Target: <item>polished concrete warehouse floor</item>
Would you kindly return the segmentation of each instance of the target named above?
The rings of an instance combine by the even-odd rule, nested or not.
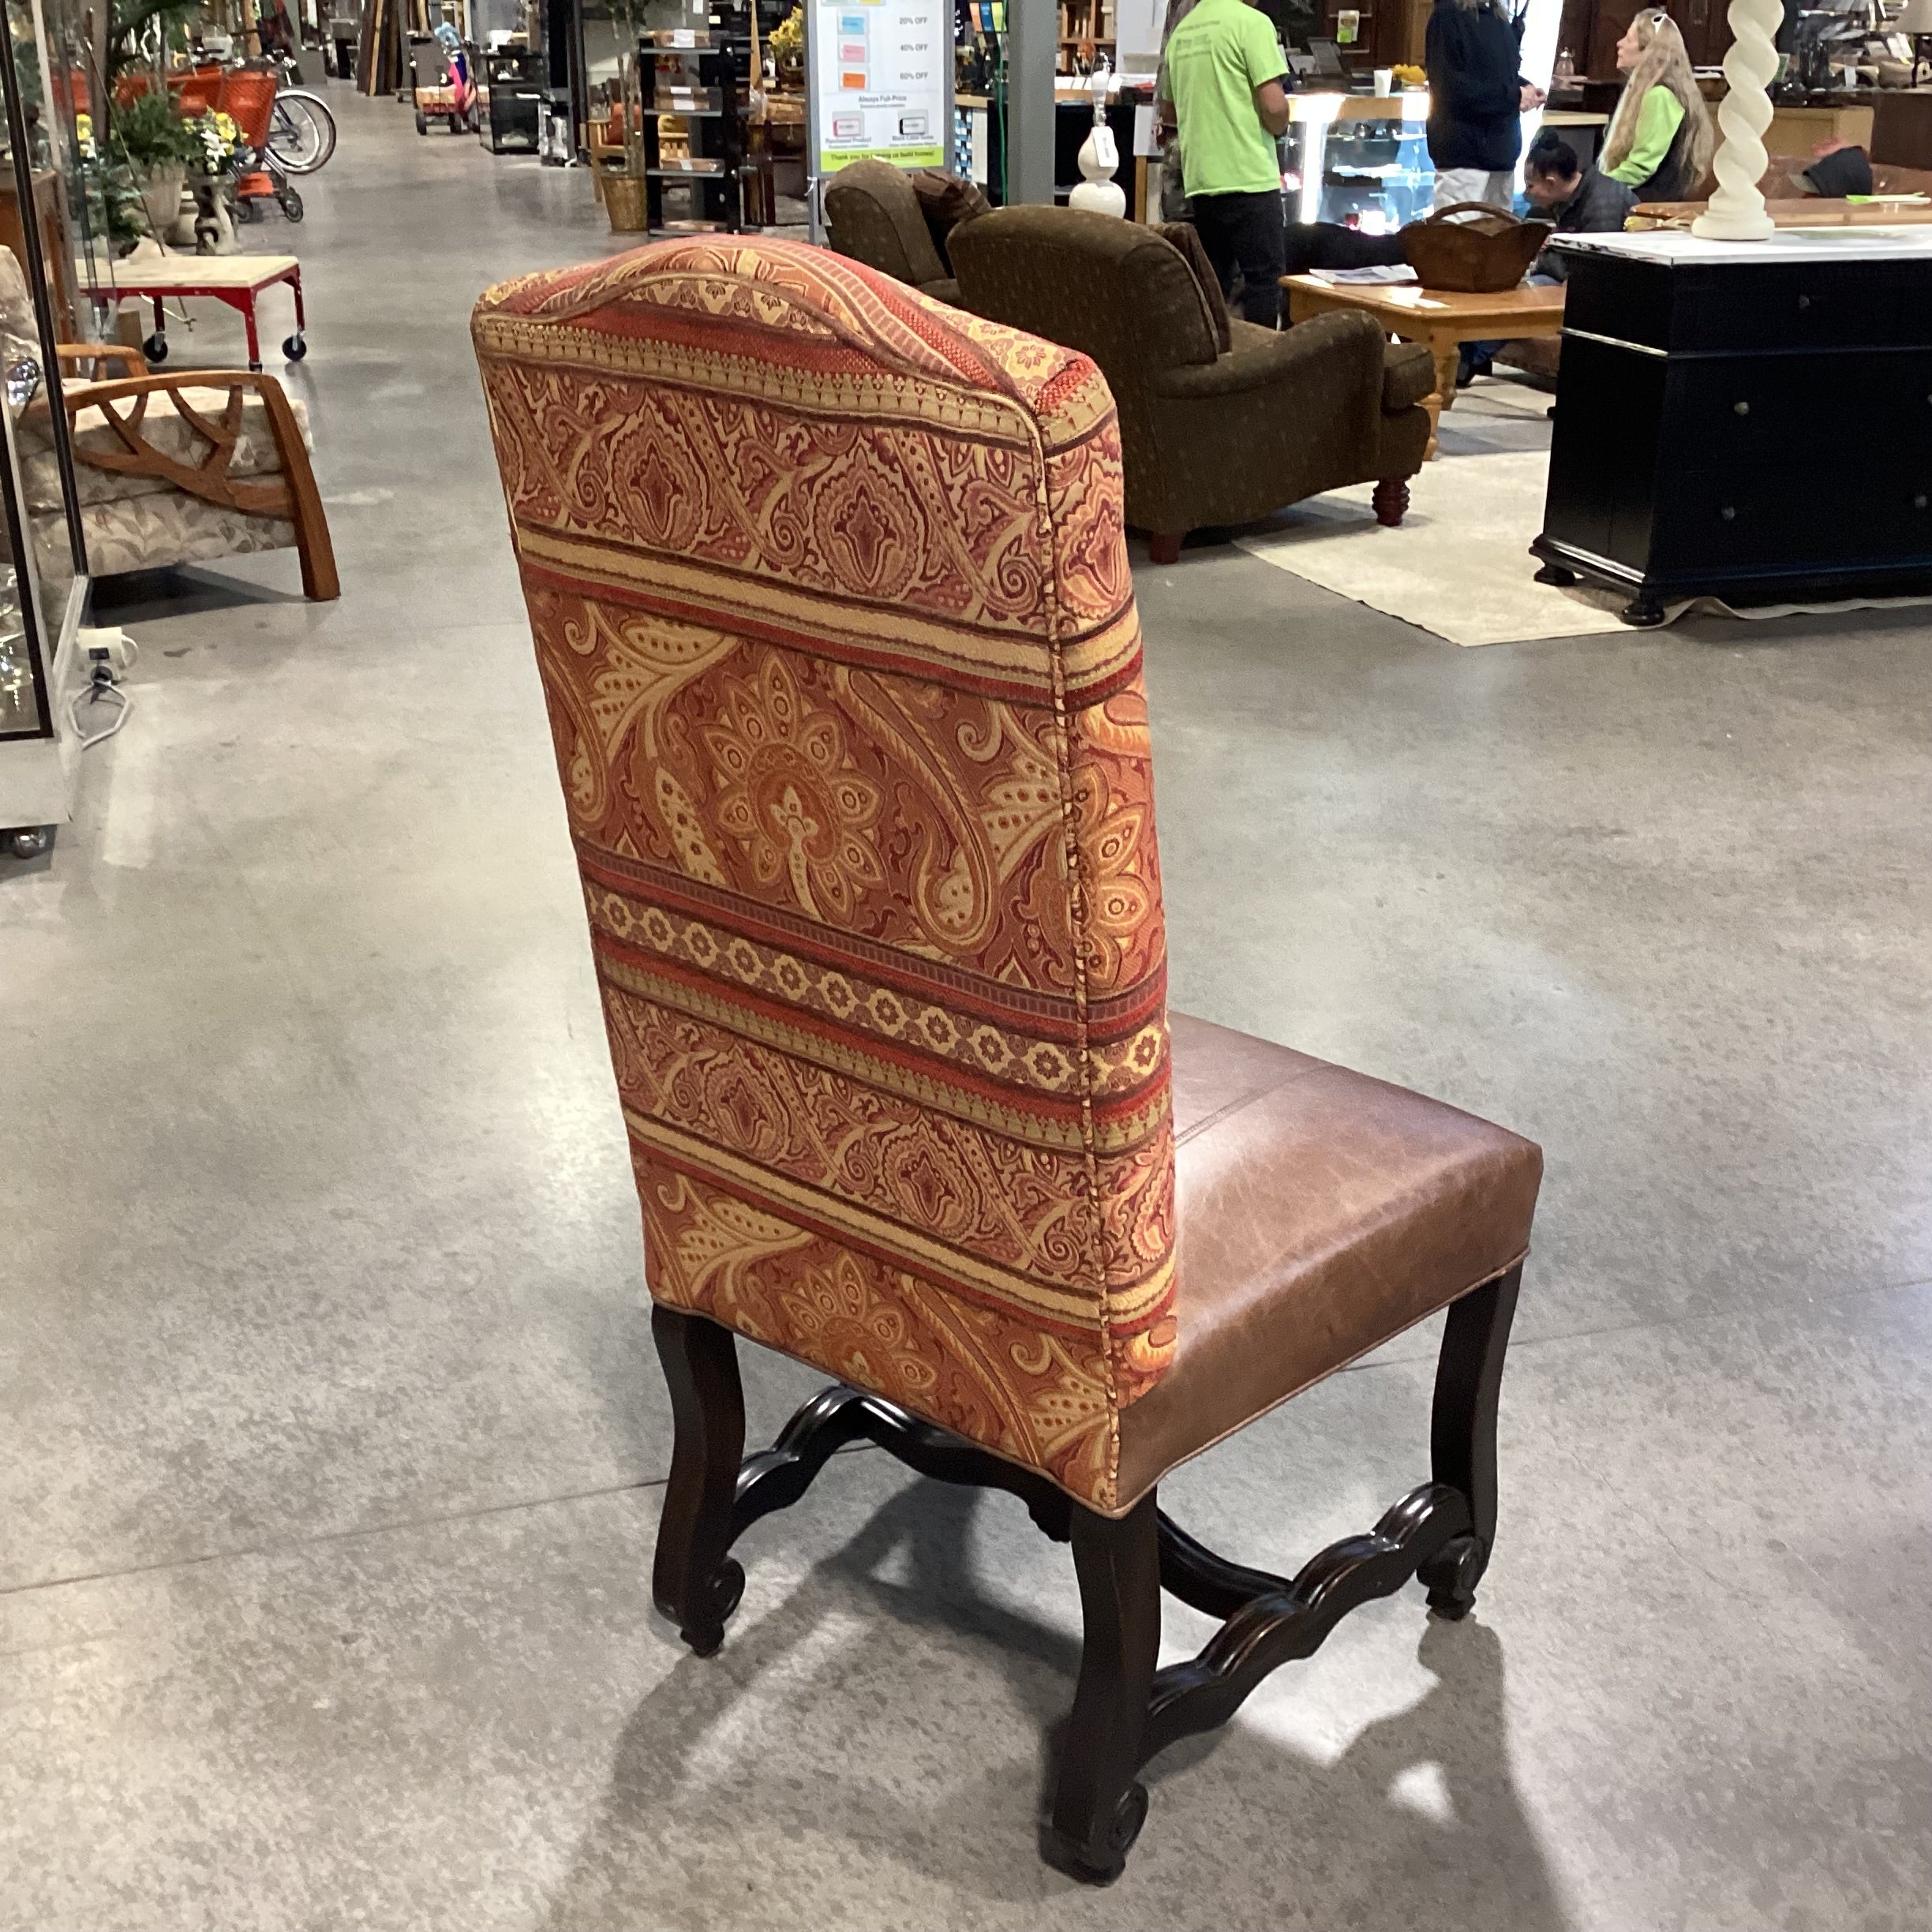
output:
[[[1503,1406],[1503,1538],[1475,1619],[1432,1625],[1414,1588],[1354,1616],[1312,1663],[1278,1674],[1226,1733],[1155,1765],[1151,1816],[1121,1884],[1094,1894],[1041,1866],[1032,1849],[1049,1735],[1071,1698],[1078,1618],[1069,1562],[1008,1502],[927,1487],[865,1452],[747,1540],[747,1601],[717,1658],[689,1657],[647,1604],[669,1417],[649,1342],[636,1218],[554,776],[464,323],[474,295],[500,275],[605,252],[585,179],[412,132],[407,110],[335,91],[344,138],[301,229],[313,350],[289,383],[311,401],[346,596],[306,606],[289,555],[122,599],[143,652],[129,728],[89,758],[82,814],[47,861],[0,868],[0,1926],[51,1932],[806,1928],[1425,1928],[1433,1932],[1903,1932],[1932,1909],[1932,650],[1915,612],[1460,651],[1224,548],[1141,575],[1176,1005],[1425,1088],[1541,1139],[1549,1170]],[[1167,1492],[1181,1520],[1235,1554],[1280,1569],[1372,1518],[1425,1473],[1432,1333],[1420,1331],[1189,1468]],[[754,1431],[769,1432],[811,1382],[769,1359],[749,1374]],[[188,355],[230,354],[227,319],[204,320]]]

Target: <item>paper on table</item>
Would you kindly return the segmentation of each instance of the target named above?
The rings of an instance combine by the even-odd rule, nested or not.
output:
[[[1418,281],[1413,268],[1406,264],[1392,264],[1340,270],[1312,269],[1308,271],[1311,279],[1335,286],[1411,284]]]

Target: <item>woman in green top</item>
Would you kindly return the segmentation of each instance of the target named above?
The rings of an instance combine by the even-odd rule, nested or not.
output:
[[[1660,8],[1638,12],[1616,49],[1617,66],[1629,77],[1608,127],[1598,165],[1601,173],[1633,189],[1638,201],[1674,201],[1697,198],[1708,174],[1715,144],[1711,118],[1696,83],[1684,42],[1674,21]]]

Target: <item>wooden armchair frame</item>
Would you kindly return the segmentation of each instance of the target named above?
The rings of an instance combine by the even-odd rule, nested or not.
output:
[[[72,429],[83,409],[98,408],[122,447],[113,451],[88,447],[73,438],[75,463],[116,474],[155,477],[202,500],[248,515],[285,519],[294,525],[305,594],[313,601],[332,601],[341,591],[327,521],[298,423],[280,382],[264,373],[201,369],[159,376],[148,374],[140,351],[118,344],[58,345],[56,351],[63,370],[120,367],[133,372],[122,377],[62,383],[62,397]],[[279,474],[238,478],[229,474],[240,436],[246,391],[260,393],[281,465]],[[197,464],[185,463],[157,447],[142,433],[149,395],[168,394],[174,412],[210,444]],[[226,389],[227,400],[220,417],[213,420],[186,402],[182,391],[189,388]]]

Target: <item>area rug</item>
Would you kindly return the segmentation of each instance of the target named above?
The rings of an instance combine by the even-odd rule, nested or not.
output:
[[[1292,506],[1236,543],[1259,560],[1464,646],[1582,637],[1624,631],[1617,613],[1629,600],[1626,593],[1579,585],[1567,589],[1537,583],[1530,543],[1541,529],[1548,462],[1547,395],[1512,382],[1484,383],[1463,394],[1441,425],[1441,453],[1412,481],[1410,507],[1400,527],[1384,530],[1374,520],[1369,485],[1331,492]],[[1928,604],[1931,600],[1908,597],[1733,608],[1713,598],[1695,598],[1667,606],[1667,623],[1690,616],[1756,619]]]
[[[1240,546],[1262,560],[1465,646],[1616,632],[1623,628],[1616,615],[1628,596],[1580,586],[1567,590],[1533,582],[1539,564],[1527,547],[1541,529],[1548,462],[1546,395],[1513,384],[1483,383],[1463,395],[1442,421],[1442,452],[1412,481],[1410,507],[1400,527],[1386,530],[1375,522],[1369,485],[1309,499],[1281,512],[1267,529],[1237,539]]]

